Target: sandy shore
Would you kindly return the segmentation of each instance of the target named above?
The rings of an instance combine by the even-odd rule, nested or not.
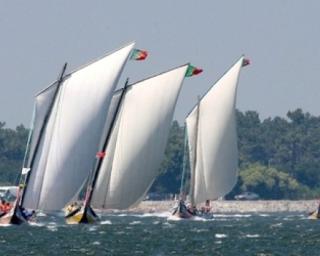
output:
[[[212,203],[212,208],[214,212],[219,213],[226,213],[239,212],[243,213],[248,212],[252,213],[253,212],[306,212],[304,213],[310,212],[316,209],[318,205],[319,200],[299,200],[295,201],[287,200],[259,200],[257,201],[216,201]],[[137,207],[130,209],[130,212],[142,213],[157,212],[166,212],[171,210],[175,203],[174,201],[142,201]]]

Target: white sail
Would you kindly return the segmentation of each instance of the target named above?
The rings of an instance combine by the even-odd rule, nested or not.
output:
[[[33,156],[36,146],[37,142],[39,139],[40,133],[44,123],[45,119],[50,107],[54,100],[54,95],[57,89],[58,84],[59,83],[55,82],[54,83],[44,90],[36,97],[34,111],[34,117],[32,131],[32,138],[30,146],[29,153],[28,151],[29,156]],[[30,166],[31,157],[28,160],[27,166]]]
[[[23,206],[29,208],[47,210],[60,210],[74,195],[88,175],[93,166],[95,155],[101,139],[101,135],[106,121],[106,114],[108,110],[114,90],[124,66],[134,45],[133,43],[72,73],[62,83],[43,136],[32,167],[29,183],[27,185]],[[43,94],[42,92],[36,97],[36,101],[39,101]]]
[[[115,127],[106,151],[106,156],[103,161],[93,195],[92,205],[96,208],[126,209],[140,202],[158,174],[160,165],[162,161],[172,119],[178,95],[180,91],[188,64],[180,67],[151,78],[142,81],[130,86],[127,90],[124,97]]]
[[[238,169],[238,160],[237,139],[235,113],[236,92],[239,74],[243,60],[243,56],[231,68],[207,93],[200,101],[198,105],[191,112],[186,119],[188,141],[189,141],[190,162],[192,179],[191,194],[193,202],[196,204],[203,202],[208,199],[216,199],[226,194],[232,189],[236,182]]]

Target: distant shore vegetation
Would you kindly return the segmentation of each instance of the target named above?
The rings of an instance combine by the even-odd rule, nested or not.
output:
[[[237,121],[239,160],[239,177],[236,186],[226,197],[231,199],[235,195],[246,191],[255,192],[263,199],[312,199],[320,196],[320,117],[314,116],[297,108],[297,110],[288,112],[285,118],[277,117],[261,120],[257,111],[236,112]],[[14,129],[6,128],[5,122],[0,122],[0,185],[11,185],[16,184],[21,170],[29,130],[21,124]],[[158,177],[151,188],[151,192],[162,193],[178,193],[180,188],[184,147],[184,127],[175,120],[172,124],[164,159],[161,166]]]

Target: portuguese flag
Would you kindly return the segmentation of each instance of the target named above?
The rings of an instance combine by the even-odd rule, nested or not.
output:
[[[193,66],[189,64],[189,65],[186,72],[185,77],[190,77],[201,73],[202,71],[203,73],[203,70],[199,68]]]
[[[144,50],[135,49],[134,48],[130,57],[130,60],[143,60],[147,58],[148,54],[148,52]]]
[[[106,154],[105,152],[101,151],[100,151],[96,153],[96,157],[99,159],[104,158]]]

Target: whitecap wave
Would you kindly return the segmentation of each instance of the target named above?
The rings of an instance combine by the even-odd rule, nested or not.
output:
[[[197,216],[193,216],[193,217],[187,219],[181,218],[177,216],[173,215],[169,215],[171,216],[167,217],[167,220],[170,221],[202,221],[204,222],[209,221],[213,221],[213,219],[208,219],[201,217]]]
[[[228,236],[225,234],[217,234],[219,233],[215,234],[215,237],[218,238],[225,238]]]
[[[257,238],[261,236],[258,234],[246,234],[245,236],[248,238]]]
[[[140,217],[153,217],[168,218],[170,215],[171,217],[171,212],[167,211],[169,212],[161,212],[149,213],[145,213],[141,215],[138,216]]]
[[[103,225],[110,225],[113,223],[109,220],[104,220],[106,221],[101,221],[100,224]]]
[[[277,224],[273,224],[269,226],[273,228],[274,227],[280,227],[284,224],[280,223],[275,223]]]
[[[90,226],[88,230],[89,232],[93,232],[97,230],[98,227],[96,226]]]
[[[269,217],[271,215],[269,214],[259,214],[260,217]]]
[[[29,222],[27,223],[31,226],[37,227],[41,227],[45,226],[45,223],[41,222]]]
[[[134,221],[130,223],[128,224],[130,225],[134,225],[141,224],[141,221]]]
[[[7,227],[11,226],[11,224],[0,224],[0,227]]]
[[[48,215],[44,213],[45,212],[40,211],[36,213],[36,216],[39,217],[45,217]]]
[[[48,225],[47,228],[48,230],[54,232],[58,231],[58,227],[55,225]]]
[[[252,216],[251,214],[213,214],[213,217],[216,218],[248,218]]]

